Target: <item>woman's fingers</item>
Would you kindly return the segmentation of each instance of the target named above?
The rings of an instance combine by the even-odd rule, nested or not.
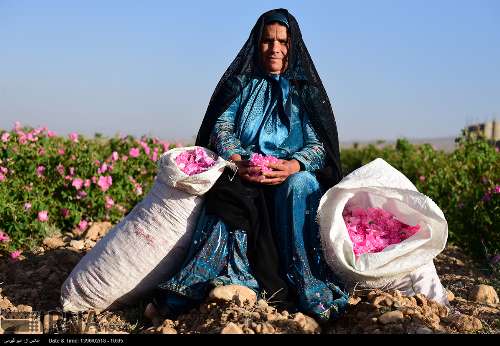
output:
[[[253,183],[261,183],[263,177],[259,175],[260,176],[243,175],[241,176],[243,180]]]
[[[262,176],[263,175],[267,178],[273,178],[286,177],[289,175],[287,171],[271,171],[269,172],[262,172]]]
[[[279,177],[275,178],[266,178],[261,180],[260,183],[264,184],[265,185],[275,185],[280,184],[286,180],[286,177]]]
[[[285,164],[281,163],[271,163],[267,165],[268,167],[273,169],[276,170],[280,171],[284,171],[288,170],[288,168]]]

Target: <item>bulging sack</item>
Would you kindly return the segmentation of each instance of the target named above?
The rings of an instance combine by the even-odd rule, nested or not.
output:
[[[160,282],[173,273],[181,263],[188,250],[192,234],[196,225],[203,201],[203,194],[208,191],[220,176],[227,165],[234,168],[233,164],[219,157],[208,149],[202,148],[216,162],[204,172],[190,176],[182,172],[175,163],[176,156],[185,151],[200,147],[173,148],[162,155],[157,164],[157,175],[150,191],[140,203],[96,244],[92,250],[83,257],[64,282],[61,289],[61,302],[64,310],[75,312],[89,309],[104,310],[133,303],[137,299],[151,292]]]
[[[327,191],[321,198],[317,215],[326,261],[341,280],[351,287],[357,285],[363,287],[398,289],[411,295],[421,293],[443,304],[449,304],[434,267],[433,260],[445,247],[448,234],[447,222],[441,210],[430,198],[419,192],[416,188],[405,176],[382,159],[379,158],[350,173],[338,184]],[[420,231],[402,242],[390,245],[380,252],[363,254],[355,256],[353,248],[342,213],[346,207],[350,209],[361,208],[381,208],[391,213],[400,221],[409,225],[420,224]]]

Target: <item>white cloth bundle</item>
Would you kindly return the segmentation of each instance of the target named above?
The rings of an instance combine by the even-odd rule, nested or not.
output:
[[[157,284],[172,274],[181,263],[189,247],[189,243],[203,202],[203,194],[209,190],[220,176],[227,165],[235,169],[234,164],[226,161],[209,150],[203,148],[209,156],[216,160],[215,164],[204,172],[190,176],[181,171],[175,163],[176,156],[184,151],[194,149],[198,147],[173,148],[162,155],[157,164],[158,172],[150,192],[103,238],[80,261],[63,284],[61,290],[61,302],[64,310],[75,312],[90,309],[102,310],[132,303],[138,298],[150,293]]]
[[[440,208],[428,197],[417,191],[416,187],[401,173],[382,159],[379,158],[354,171],[323,195],[320,202],[317,215],[326,261],[343,282],[350,286],[397,289],[410,295],[421,293],[442,304],[448,305],[447,297],[435,270],[433,260],[445,247],[448,234],[447,222]],[[349,236],[342,213],[346,206],[351,209],[358,208],[381,208],[391,213],[401,222],[411,225],[420,224],[420,232],[398,244],[392,244],[379,253],[365,253],[356,258],[353,251],[353,244]]]

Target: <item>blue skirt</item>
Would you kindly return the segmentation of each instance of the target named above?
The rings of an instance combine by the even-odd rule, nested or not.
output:
[[[297,297],[297,307],[301,311],[323,321],[338,318],[345,310],[348,303],[348,295],[324,260],[320,242],[319,227],[316,221],[316,213],[322,193],[320,185],[313,173],[301,171],[290,176],[280,185],[266,187],[272,190],[272,200],[266,201],[274,213],[273,235],[275,239],[280,259],[281,274]],[[242,230],[229,228],[218,216],[206,214],[204,207],[200,215],[185,262],[177,273],[167,281],[160,284],[153,302],[159,310],[174,317],[201,303],[214,286],[231,284],[247,286],[253,290],[260,296],[269,299],[269,294],[260,290],[258,282],[252,274],[246,253],[247,247],[247,234]]]

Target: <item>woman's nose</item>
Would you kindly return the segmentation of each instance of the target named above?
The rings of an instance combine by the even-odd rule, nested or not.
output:
[[[274,52],[279,52],[280,50],[280,45],[278,41],[273,41],[272,45],[271,46],[271,50]]]

